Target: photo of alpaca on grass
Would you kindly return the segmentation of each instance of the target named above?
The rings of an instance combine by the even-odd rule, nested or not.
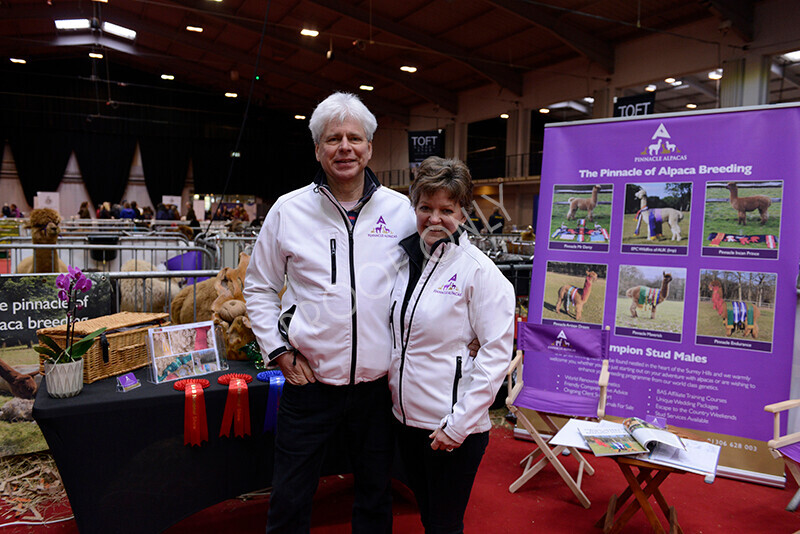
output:
[[[629,183],[625,185],[625,198],[622,243],[634,245],[683,246],[687,245],[689,232],[692,191],[692,183],[674,183],[654,182],[652,183]]]
[[[602,324],[605,302],[607,264],[587,264],[556,262],[548,262],[543,305],[543,318],[593,324]]]
[[[554,186],[551,218],[550,241],[598,242],[609,243],[613,192],[613,184],[581,184],[579,185],[558,185]]]
[[[662,332],[681,333],[683,324],[686,275],[686,269],[667,266],[646,266],[620,265],[615,325],[620,327],[653,330]]]
[[[726,180],[706,182],[706,195],[704,215],[703,247],[716,247],[758,249],[778,249],[780,241],[781,214],[783,191],[783,180],[762,181]]]
[[[743,338],[771,342],[773,337],[774,312],[777,277],[776,273],[705,270],[701,270],[697,318],[697,335],[702,336]]]

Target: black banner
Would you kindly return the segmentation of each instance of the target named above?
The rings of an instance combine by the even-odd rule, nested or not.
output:
[[[35,332],[39,329],[63,325],[66,321],[66,303],[58,299],[59,290],[56,286],[56,275],[18,275],[0,277],[0,347],[9,347],[39,343]],[[85,273],[92,281],[92,287],[88,293],[78,293],[78,303],[83,307],[75,313],[80,321],[110,314],[112,294],[110,280],[103,273]]]
[[[409,160],[410,166],[415,167],[428,157],[433,156],[444,157],[444,130],[431,130],[429,131],[409,131],[408,135],[409,151]]]
[[[647,115],[655,113],[654,109],[655,97],[655,92],[625,97],[619,97],[614,104],[613,117],[627,117]]]

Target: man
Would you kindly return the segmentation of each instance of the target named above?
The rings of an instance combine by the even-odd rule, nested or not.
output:
[[[490,216],[488,221],[489,227],[490,232],[494,234],[499,234],[503,233],[504,223],[505,225],[505,219],[501,213],[499,209],[495,209]]]
[[[391,424],[391,400],[386,376],[391,352],[390,297],[401,255],[398,239],[414,231],[416,221],[407,198],[381,185],[367,165],[372,155],[372,140],[378,121],[355,95],[336,92],[318,105],[309,122],[321,170],[310,185],[282,196],[268,213],[253,251],[244,291],[250,320],[266,361],[278,364],[286,379],[279,408],[275,447],[275,464],[267,532],[309,532],[311,503],[320,476],[325,448],[337,432],[344,432],[354,476],[352,531],[372,534],[392,531],[390,480],[393,451]],[[285,293],[279,298],[285,280]]]

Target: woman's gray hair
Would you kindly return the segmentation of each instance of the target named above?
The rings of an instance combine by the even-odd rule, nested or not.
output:
[[[410,186],[409,190],[412,206],[416,207],[422,195],[431,196],[440,190],[446,191],[451,199],[457,202],[461,208],[468,210],[471,205],[473,186],[470,171],[466,164],[457,159],[446,159],[435,156],[431,156],[423,161],[417,169],[415,179]]]
[[[360,123],[364,130],[368,141],[372,141],[374,133],[377,128],[377,119],[356,95],[349,93],[337,92],[332,94],[317,105],[309,121],[309,125],[314,143],[318,144],[327,126],[331,123],[340,124],[349,119],[354,119]]]

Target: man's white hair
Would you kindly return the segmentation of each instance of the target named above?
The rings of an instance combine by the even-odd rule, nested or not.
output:
[[[312,114],[309,125],[314,143],[318,144],[327,126],[331,123],[340,124],[349,119],[353,119],[359,122],[363,128],[368,141],[372,141],[374,133],[377,128],[377,119],[356,95],[349,93],[335,92],[319,103]]]

